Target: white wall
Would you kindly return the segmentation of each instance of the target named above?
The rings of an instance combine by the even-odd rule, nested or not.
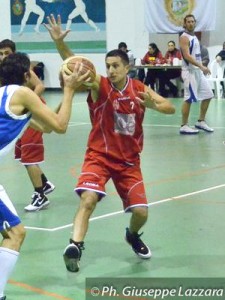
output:
[[[0,40],[8,38],[10,39],[11,37],[11,28],[10,11],[10,1],[8,0],[1,0],[0,18],[0,29],[1,27],[0,34]]]
[[[149,35],[144,26],[144,0],[106,0],[106,16],[107,22],[106,26],[107,30],[107,51],[118,47],[118,42],[125,41],[136,57],[143,57],[147,50],[149,42],[155,42],[163,53],[165,53],[167,41],[173,39],[178,43],[178,36],[170,34],[151,34]],[[31,54],[30,56],[32,60],[42,60],[46,67],[45,85],[52,88],[59,87],[58,76],[58,71],[62,61],[58,54],[48,53],[41,53],[41,48],[39,54]],[[224,30],[224,20],[225,0],[216,0],[217,4],[217,10],[216,31],[204,32],[202,35],[202,41],[206,46],[221,45],[225,41]],[[0,28],[5,28],[0,33],[0,39],[7,38],[11,38],[10,27],[10,1],[8,0],[1,0],[1,7],[5,7],[0,12]],[[105,75],[105,67],[104,60],[105,54],[83,54],[91,59],[95,65],[98,73]],[[9,13],[7,14],[7,9]]]
[[[130,48],[136,57],[143,56],[149,40],[149,35],[144,25],[144,0],[106,0],[106,6],[107,28],[107,46],[108,50],[110,50],[118,47],[119,42],[123,41],[127,43],[129,50]]]

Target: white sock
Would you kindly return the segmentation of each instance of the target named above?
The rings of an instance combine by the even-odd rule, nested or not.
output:
[[[3,297],[4,295],[4,290],[8,280],[15,266],[18,259],[19,253],[19,252],[7,248],[1,247],[0,248],[0,297]]]

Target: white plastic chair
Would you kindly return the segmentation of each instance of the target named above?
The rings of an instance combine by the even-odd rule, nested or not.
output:
[[[213,88],[215,92],[215,96],[217,99],[221,99],[223,94],[223,89],[221,83],[222,81],[225,87],[225,80],[224,76],[225,62],[223,62],[223,61],[219,63],[215,60],[214,60],[210,63],[209,68],[211,72],[211,75],[208,77],[207,78],[208,81],[213,84],[212,86],[212,90]]]
[[[212,46],[209,46],[207,47],[209,55],[210,62],[212,62],[215,58],[218,53],[222,50],[222,45],[216,45]]]

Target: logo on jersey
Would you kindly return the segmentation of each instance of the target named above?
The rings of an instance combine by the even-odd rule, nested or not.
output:
[[[7,221],[3,221],[3,229],[7,231],[8,230],[9,230],[11,226],[10,225]]]
[[[118,101],[123,101],[130,100],[130,97],[129,96],[123,96],[125,97],[120,97],[119,96]]]
[[[133,136],[135,131],[135,114],[126,114],[114,112],[114,130],[115,132],[120,134]]]
[[[83,182],[83,186],[84,185],[92,187],[99,187],[99,184],[94,183],[90,182]]]
[[[168,13],[168,17],[169,21],[177,26],[183,26],[183,20],[186,15],[191,14],[192,14],[196,4],[196,0],[164,0],[164,2],[165,8]]]

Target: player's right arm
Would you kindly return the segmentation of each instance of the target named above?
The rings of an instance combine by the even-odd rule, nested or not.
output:
[[[64,39],[70,31],[71,30],[67,30],[63,31],[62,29],[61,22],[61,18],[59,14],[57,17],[57,19],[56,20],[53,14],[51,14],[51,15],[47,17],[48,23],[49,24],[44,24],[45,28],[48,30],[53,41],[54,41],[58,51],[63,60],[64,60],[69,57],[74,55],[74,54],[69,48],[64,41]]]
[[[204,74],[210,74],[210,70],[207,67],[203,66],[203,64],[195,59],[190,53],[189,46],[189,39],[185,36],[181,36],[179,41],[180,47],[184,60],[188,61],[188,62],[202,70]]]
[[[30,126],[36,129],[46,132],[54,131],[58,133],[65,133],[67,128],[71,112],[72,106],[72,101],[74,94],[74,90],[70,89],[64,88],[64,93],[61,107],[58,114],[51,110],[48,106],[43,104],[40,99],[33,91],[26,87],[22,87],[16,91],[11,98],[11,101],[13,108],[15,103],[19,103],[18,109],[24,108],[24,111],[30,111],[35,122],[31,121]],[[15,110],[11,109],[13,112]]]
[[[61,23],[61,19],[60,15],[58,15],[56,20],[53,14],[51,14],[51,15],[47,17],[48,23],[49,24],[44,24],[45,28],[49,31],[51,37],[55,43],[56,46],[59,53],[63,60],[74,55],[74,53],[72,52],[64,41],[64,39],[70,31],[71,30],[67,30],[63,31],[62,28]],[[94,102],[97,101],[99,93],[99,89],[101,77],[99,74],[97,74],[94,82],[93,83],[91,88],[92,98]]]
[[[35,129],[41,130],[47,132],[54,131],[58,133],[65,133],[68,126],[69,121],[72,109],[72,102],[75,91],[83,82],[89,78],[89,72],[83,75],[79,75],[80,70],[81,66],[77,63],[74,68],[74,72],[70,75],[63,74],[63,79],[64,83],[63,90],[63,98],[60,106],[57,113],[51,110],[47,105],[43,104],[39,97],[29,88],[24,86],[15,91],[10,101],[10,108],[13,113],[17,115],[21,115],[27,112],[31,112],[35,122],[31,122],[31,126],[33,125]]]

